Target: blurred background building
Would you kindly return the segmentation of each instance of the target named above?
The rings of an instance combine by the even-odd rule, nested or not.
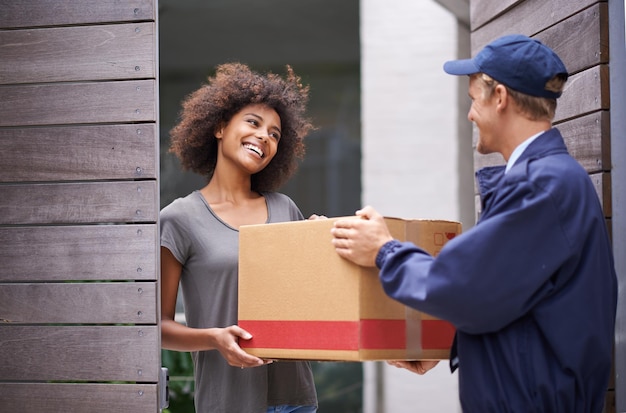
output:
[[[176,159],[168,153],[169,131],[176,121],[182,98],[201,85],[220,63],[237,61],[250,65],[253,69],[283,74],[288,63],[310,88],[309,114],[317,129],[307,137],[307,154],[296,175],[281,191],[291,196],[306,216],[315,213],[330,216],[350,215],[361,206],[370,204],[387,216],[459,220],[467,229],[474,224],[474,214],[471,127],[460,107],[469,106],[464,80],[445,75],[441,67],[444,61],[469,55],[469,6],[467,0],[392,0],[383,2],[372,0],[263,0],[159,0],[161,162],[161,207],[205,184],[205,178],[181,171]],[[314,363],[318,385],[321,412],[458,412],[457,378],[444,361],[426,376],[420,376],[377,362],[365,363]],[[163,358],[173,372],[173,388],[191,389],[183,376],[190,365],[168,353]]]

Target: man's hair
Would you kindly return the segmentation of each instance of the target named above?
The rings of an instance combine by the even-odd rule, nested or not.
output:
[[[284,79],[274,73],[260,74],[251,70],[248,66],[238,63],[229,63],[217,66],[215,76],[208,76],[208,82],[190,94],[183,100],[179,123],[170,131],[171,142],[170,151],[180,159],[183,169],[193,171],[210,179],[214,172],[217,161],[217,144],[216,131],[227,124],[238,111],[251,104],[263,104],[275,110],[280,118],[281,124],[281,137],[276,155],[266,168],[252,176],[252,189],[259,192],[276,190],[290,178],[297,169],[298,162],[304,155],[305,149],[303,138],[312,129],[312,125],[305,115],[309,86],[304,87],[289,65]]]
[[[533,120],[547,120],[552,121],[555,115],[557,104],[556,98],[549,98],[537,97],[522,93],[512,89],[501,83],[484,73],[480,73],[477,77],[483,86],[482,89],[485,97],[489,98],[492,97],[497,85],[502,84],[507,90],[509,94],[514,101],[521,112]],[[556,92],[562,92],[567,79],[564,76],[558,75],[547,82],[546,89]]]

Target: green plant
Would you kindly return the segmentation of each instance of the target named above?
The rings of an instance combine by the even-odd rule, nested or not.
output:
[[[167,367],[169,371],[169,405],[168,409],[164,409],[162,413],[194,413],[194,388],[193,366],[190,354],[187,352],[180,352],[168,350],[162,350],[161,356],[163,366]]]

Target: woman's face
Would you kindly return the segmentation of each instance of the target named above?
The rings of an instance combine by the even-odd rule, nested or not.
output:
[[[226,126],[217,131],[215,135],[218,140],[218,165],[221,157],[224,162],[228,162],[242,168],[251,175],[260,171],[267,166],[276,154],[281,136],[281,121],[279,116],[273,108],[263,104],[253,104],[246,106],[234,115]]]

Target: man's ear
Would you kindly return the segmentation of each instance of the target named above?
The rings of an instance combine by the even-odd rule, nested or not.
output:
[[[494,95],[493,93],[493,98],[496,99],[497,111],[499,112],[505,110],[507,107],[509,102],[510,96],[506,87],[502,84],[498,84],[495,88]]]

